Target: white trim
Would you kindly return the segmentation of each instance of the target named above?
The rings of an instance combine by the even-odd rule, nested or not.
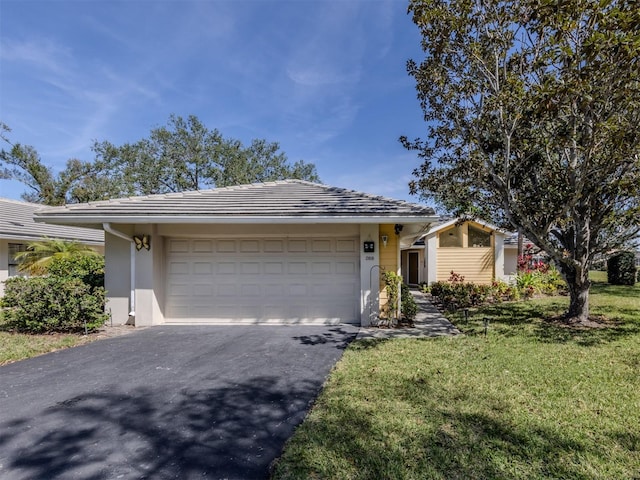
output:
[[[438,232],[455,224],[461,222],[461,218],[456,218],[435,226],[427,232],[427,235]],[[496,226],[490,224],[479,220],[470,219],[466,219],[461,223],[472,222],[478,224],[482,226],[498,232],[505,233],[505,231],[501,229]]]

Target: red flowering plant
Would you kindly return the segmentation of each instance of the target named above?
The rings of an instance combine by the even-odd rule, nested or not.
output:
[[[564,290],[564,286],[556,269],[548,263],[539,258],[536,254],[537,253],[532,244],[527,244],[522,255],[518,257],[518,273],[516,277],[516,285],[525,298],[531,298],[535,293],[555,294],[559,290]]]

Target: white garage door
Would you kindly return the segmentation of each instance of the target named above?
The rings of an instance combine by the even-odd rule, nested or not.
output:
[[[167,239],[167,279],[165,316],[168,323],[359,323],[358,307],[360,286],[358,238],[269,238],[265,239],[245,238],[223,239]]]

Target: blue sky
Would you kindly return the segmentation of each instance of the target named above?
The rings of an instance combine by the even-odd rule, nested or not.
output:
[[[69,158],[92,160],[91,143],[96,140],[120,144],[146,138],[152,128],[166,124],[170,115],[196,115],[206,126],[247,143],[255,137],[278,142],[291,161],[302,160],[315,163],[323,183],[418,202],[407,192],[412,170],[420,164],[416,155],[402,148],[397,138],[403,134],[413,138],[426,132],[412,79],[406,74],[405,63],[410,58],[420,59],[420,37],[407,12],[407,0],[274,0],[201,1],[0,0],[0,120],[11,127],[10,140],[36,147],[44,162],[59,171]],[[25,186],[0,179],[0,197],[19,198]]]

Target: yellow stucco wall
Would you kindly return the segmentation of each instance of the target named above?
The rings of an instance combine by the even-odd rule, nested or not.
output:
[[[470,282],[482,284],[490,284],[494,280],[495,272],[495,252],[494,248],[495,236],[491,235],[491,247],[474,247],[469,245],[468,227],[470,223],[475,227],[492,234],[491,230],[473,222],[466,222],[462,227],[463,247],[440,247],[438,240],[437,257],[437,269],[436,271],[437,281],[447,281],[450,277],[452,271],[463,276],[466,282]],[[451,228],[438,233],[439,236],[447,235]]]
[[[437,281],[448,281],[452,271],[465,277],[465,281],[482,284],[489,284],[493,281],[494,271],[494,261],[493,248],[485,248],[439,248],[437,262]]]
[[[379,243],[380,247],[379,260],[381,268],[381,272],[393,271],[399,273],[399,267],[398,263],[399,249],[398,237],[395,233],[394,228],[394,224],[381,224],[379,227]],[[380,278],[380,308],[381,316],[384,317],[388,300],[386,288],[383,277],[381,273]],[[385,234],[388,238],[386,248],[383,244],[382,238]]]

